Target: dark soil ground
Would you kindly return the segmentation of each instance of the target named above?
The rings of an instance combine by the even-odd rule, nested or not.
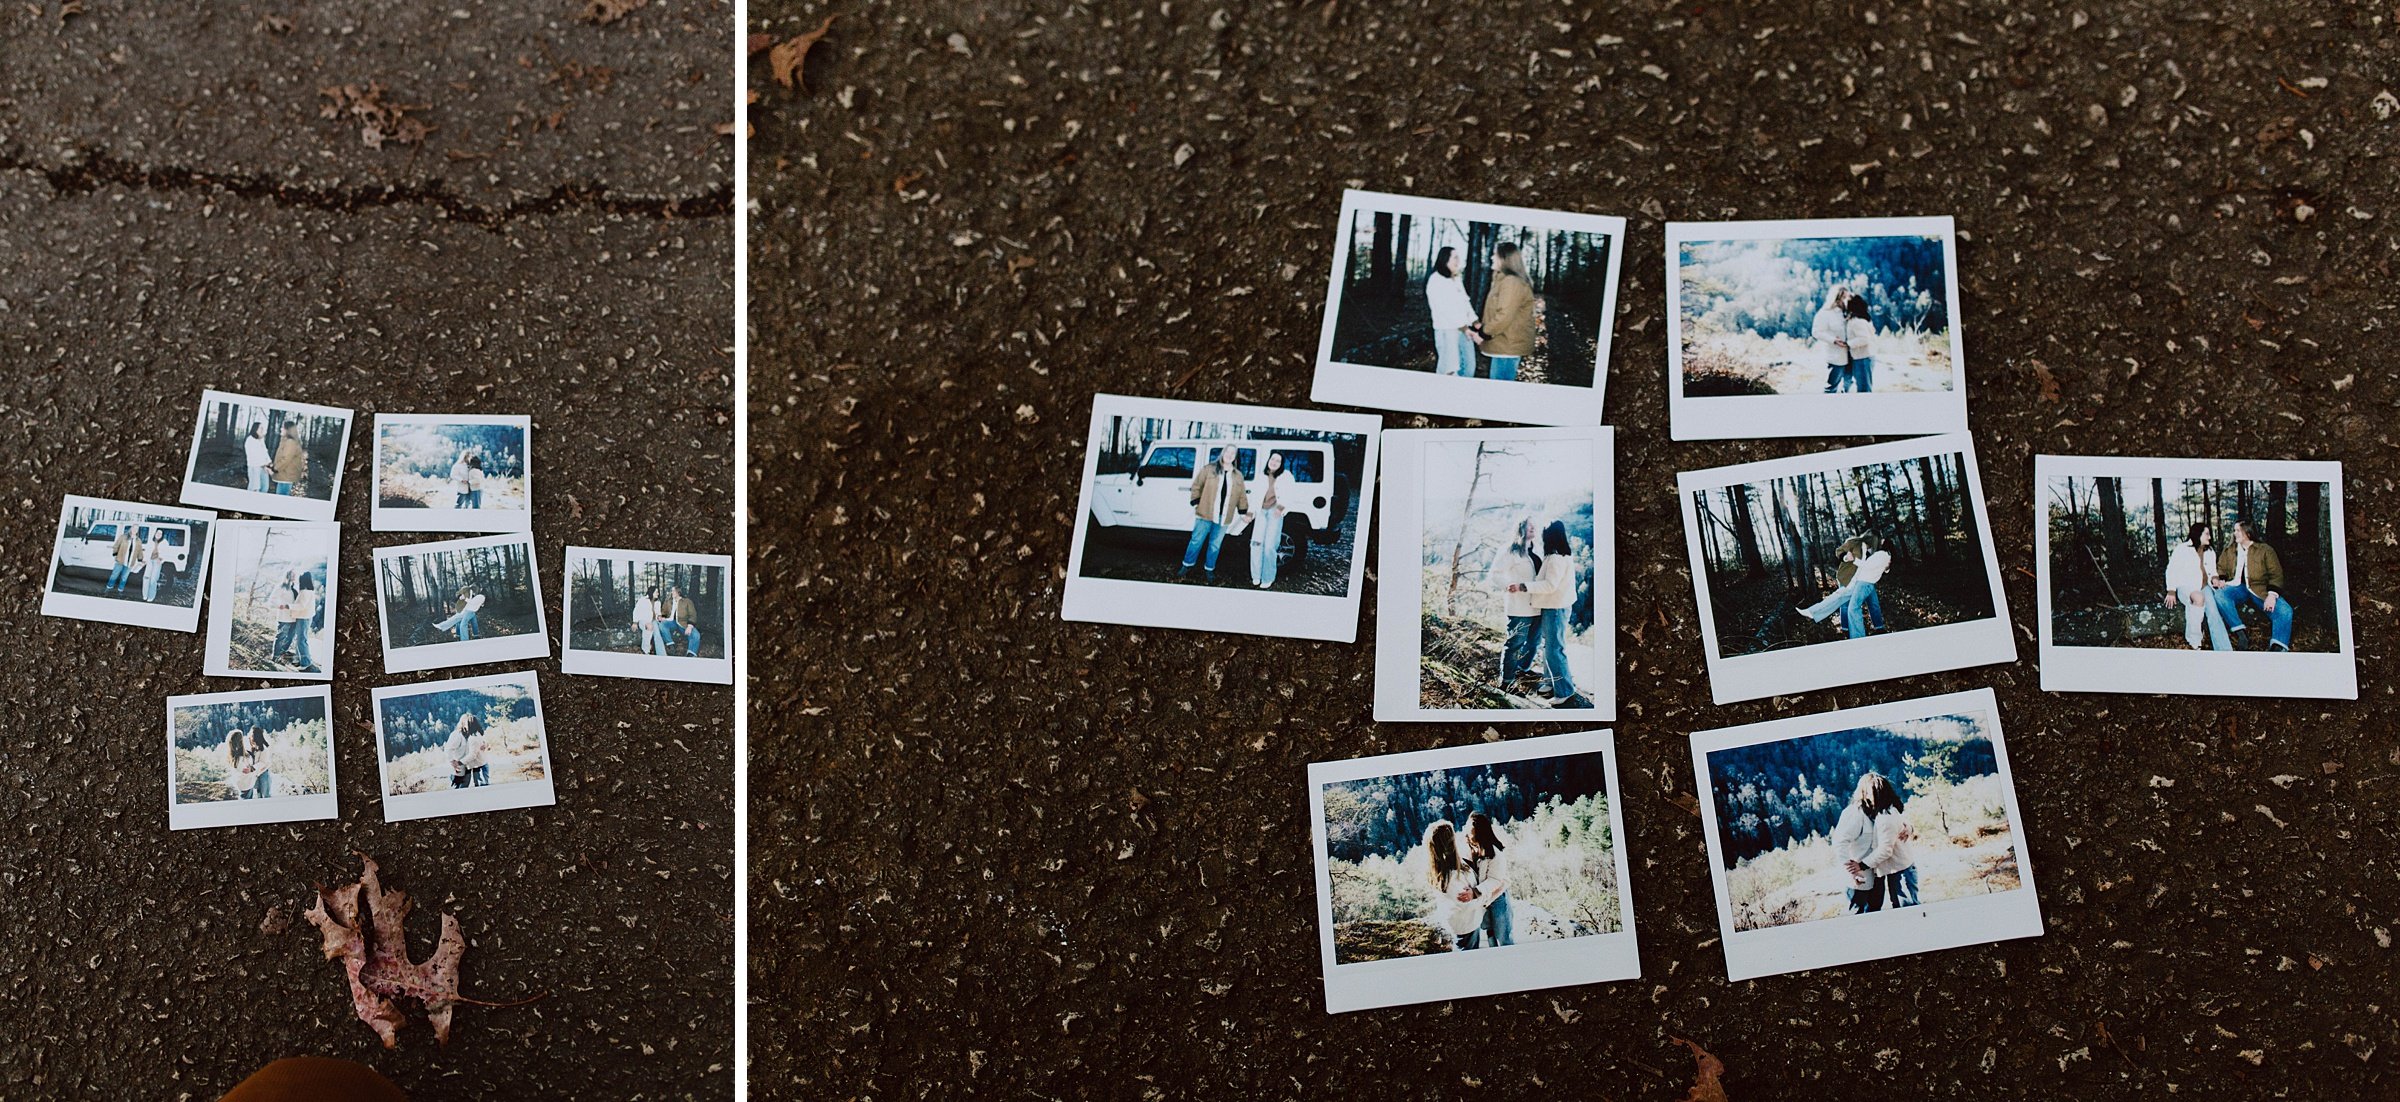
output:
[[[1732,1097],[2370,1099],[2400,1093],[2400,736],[2389,721],[2400,613],[2380,580],[2400,571],[2393,345],[2400,125],[2400,15],[2387,5],[2063,1],[1872,6],[1424,4],[833,5],[777,0],[754,6],[752,31],[790,37],[839,15],[793,92],[757,75],[752,406],[757,669],[753,721],[753,1098],[1571,1098],[1674,1102],[1693,1082],[1688,1037],[1723,1059]],[[1618,527],[1624,817],[1644,970],[1641,980],[1328,1017],[1322,1008],[1305,762],[1482,741],[1488,724],[1371,724],[1374,584],[1360,642],[1345,646],[1065,623],[1056,619],[1093,393],[1305,405],[1341,188],[1353,185],[1629,217],[1607,419],[1620,428]],[[1709,702],[1673,473],[1846,446],[1862,440],[1666,441],[1662,221],[1947,212],[1958,216],[1964,376],[2020,662],[1724,707]],[[1986,685],[1999,694],[2046,937],[1748,982],[1726,982],[1686,735],[1696,730]],[[2363,700],[2308,702],[2042,694],[2032,634],[2035,452],[2343,459]]]
[[[605,28],[576,21],[581,5],[384,5],[8,5],[0,22],[0,419],[17,428],[0,482],[0,515],[10,533],[52,532],[64,493],[174,503],[205,386],[378,411],[491,411],[531,415],[547,469],[535,502],[538,563],[554,572],[567,543],[721,552],[731,548],[730,151],[710,127],[728,117],[726,6],[652,4]],[[39,617],[26,598],[0,665],[0,1053],[0,1097],[209,1101],[271,1057],[312,1052],[367,1060],[418,1099],[725,1099],[732,1089],[732,700],[728,690],[558,675],[555,661],[457,671],[540,670],[559,786],[557,807],[385,825],[377,792],[369,688],[449,677],[380,673],[370,551],[424,537],[368,533],[369,458],[361,436],[347,454],[334,710],[339,820],[169,833],[162,782],[163,700],[170,694],[261,688],[269,682],[202,677],[202,636]],[[349,883],[360,870],[352,849],[374,854],[392,885],[415,893],[414,951],[429,953],[440,911],[457,913],[468,938],[463,988],[486,1000],[548,995],[523,1009],[462,1008],[446,1050],[419,1024],[389,1053],[353,1015],[342,976],[298,914],[317,884]],[[438,127],[424,145],[367,148],[357,125],[319,118],[323,86],[374,80]],[[36,596],[46,569],[48,540],[17,538],[0,557],[0,583]],[[674,498],[674,511],[628,505]]]

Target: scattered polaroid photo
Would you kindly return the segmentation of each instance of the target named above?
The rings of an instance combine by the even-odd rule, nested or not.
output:
[[[395,673],[548,657],[550,649],[530,533],[515,533],[375,549],[374,556],[377,599],[386,672]]]
[[[1387,431],[1382,435],[1383,461],[1375,709],[1378,721],[1546,721],[1615,719],[1615,559],[1613,509],[1613,429],[1602,427]]]
[[[2041,935],[2043,926],[1994,693],[1984,689],[1695,733],[1693,758],[1729,977],[1732,981]]]
[[[1601,421],[1625,227],[1623,218],[1353,191],[1343,193],[1311,400],[1319,402],[1539,425],[1598,425]]]
[[[1898,436],[1966,431],[1968,425],[1953,218],[1944,216],[1709,223],[1668,223],[1666,233],[1671,438],[1678,440],[1811,436]]]
[[[565,552],[564,638],[560,663],[564,673],[723,684],[733,683],[729,640],[731,559],[727,556],[568,546]]]
[[[386,822],[554,805],[554,781],[536,672],[525,671],[371,690],[377,740],[379,776]]]
[[[304,521],[333,520],[353,414],[351,410],[206,390],[203,394],[180,500],[187,504]]]
[[[1640,971],[1619,794],[1619,770],[1611,732],[1603,730],[1309,765],[1322,971],[1329,1013],[1636,978]]]
[[[2357,699],[2358,682],[2347,575],[2341,465],[2337,462],[2041,456],[2036,457],[2040,677],[2044,690]]]
[[[1971,438],[1960,433],[1678,474],[1678,487],[1713,696],[1719,704],[2015,660],[2016,656]]]
[[[168,811],[172,830],[337,818],[338,813],[331,731],[331,689],[325,686],[300,687],[168,697],[167,704]]]
[[[334,655],[336,597],[335,584],[340,532],[339,522],[228,520],[220,522],[203,671],[210,676],[331,680]]]
[[[519,532],[532,530],[530,417],[511,415],[376,414],[374,422],[372,530],[379,532]]]
[[[63,500],[41,610],[44,615],[190,632],[198,630],[202,589],[214,547],[217,516],[213,511],[68,495]]]
[[[1061,615],[1070,620],[1352,642],[1357,637],[1366,540],[1376,483],[1379,416],[1102,395],[1095,398]]]

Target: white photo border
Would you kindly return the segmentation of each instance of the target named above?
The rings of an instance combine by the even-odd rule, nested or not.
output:
[[[1561,428],[1397,429],[1384,432],[1386,492],[1379,536],[1376,666],[1373,719],[1380,722],[1435,721],[1520,722],[1613,721],[1617,718],[1616,579],[1614,429],[1605,425]],[[1594,586],[1595,684],[1582,687],[1594,707],[1573,709],[1503,708],[1429,709],[1422,706],[1422,566],[1424,449],[1430,444],[1491,440],[1547,442],[1588,441],[1593,450]]]
[[[2342,464],[2337,461],[2313,461],[2035,455],[2034,501],[2040,688],[2052,692],[2112,692],[2354,700],[2358,698],[2358,662],[2353,630],[2343,498]],[[2329,535],[2339,646],[2337,653],[2199,652],[2185,650],[2068,646],[2054,643],[2047,491],[2052,479],[2068,477],[2316,482],[2329,484]]]
[[[556,774],[548,729],[549,714],[541,701],[537,671],[528,669],[513,672],[372,688],[370,705],[374,722],[378,788],[386,823],[436,817],[551,806],[556,804]],[[535,716],[541,729],[540,749],[544,775],[542,779],[426,793],[394,794],[390,791],[383,722],[383,703],[388,699],[501,684],[521,684],[535,704]]]
[[[217,570],[212,579],[207,633],[204,648],[204,674],[208,676],[330,682],[333,678],[335,648],[330,647],[319,663],[323,672],[314,674],[287,671],[238,669],[230,666],[230,633],[232,626],[233,586],[239,582],[234,570]],[[321,601],[326,609],[327,637],[338,638],[338,578],[340,570],[341,523],[333,521],[311,521],[232,519],[218,522],[218,531],[293,529],[326,533],[330,540],[325,581]]]
[[[507,533],[532,531],[533,478],[534,470],[532,421],[529,415],[459,414],[374,414],[371,441],[371,532]],[[519,428],[525,437],[523,486],[526,506],[523,510],[450,509],[385,507],[381,490],[383,471],[381,443],[386,425],[505,425]]]
[[[630,678],[709,684],[732,685],[732,656],[737,645],[731,612],[733,571],[730,555],[681,553],[568,545],[562,555],[562,631],[559,643],[562,674]],[[625,559],[643,562],[719,567],[724,571],[723,612],[726,625],[725,656],[716,659],[635,654],[577,649],[572,644],[574,612],[574,570],[578,561],[589,558]]]
[[[1664,245],[1670,438],[1675,441],[1822,436],[1894,436],[1962,432],[1969,428],[1959,270],[1954,217],[1945,216],[1666,223]],[[1943,243],[1953,379],[1949,391],[1933,393],[1876,392],[1840,395],[1807,394],[1688,397],[1684,395],[1680,249],[1690,242],[1877,236],[1939,236]]]
[[[335,516],[345,473],[347,450],[355,425],[355,412],[350,409],[210,389],[204,389],[195,418],[179,500],[186,504],[276,518],[306,521],[331,521]],[[225,487],[195,482],[192,476],[196,467],[209,408],[218,401],[277,407],[303,415],[337,417],[343,422],[343,435],[336,453],[329,496],[325,500],[254,492],[244,488]]]
[[[1336,246],[1330,265],[1311,398],[1312,402],[1535,425],[1581,426],[1601,424],[1617,313],[1621,266],[1626,246],[1626,221],[1621,217],[1345,189],[1336,226]],[[1607,235],[1610,244],[1602,315],[1594,343],[1593,383],[1587,387],[1443,376],[1336,360],[1333,349],[1352,217],[1360,210],[1526,226],[1565,232]]]
[[[338,787],[335,725],[330,685],[311,685],[257,690],[169,696],[166,702],[166,793],[170,831],[271,823],[338,819]],[[231,800],[198,804],[179,804],[176,798],[176,711],[181,708],[256,701],[313,698],[321,701],[327,730],[326,775],[327,791],[311,795],[278,796],[263,800]]]
[[[512,661],[548,658],[551,653],[536,553],[531,533],[517,532],[374,549],[372,566],[381,646],[385,671],[394,674]],[[534,596],[535,630],[518,635],[436,643],[394,648],[391,619],[381,566],[388,559],[512,544],[524,546]]]
[[[1333,1013],[1639,978],[1641,969],[1621,800],[1622,765],[1610,730],[1603,729],[1534,738],[1316,763],[1307,766],[1321,969],[1328,1013]],[[1325,832],[1324,789],[1330,784],[1402,774],[1594,753],[1603,753],[1621,930],[1616,932],[1477,950],[1473,955],[1445,954],[1336,964],[1328,842]]]
[[[1690,736],[1696,789],[1729,981],[1735,981],[2043,935],[2044,931],[2025,822],[2018,806],[1995,692],[1986,688],[1697,732]],[[2012,890],[1791,925],[1736,931],[1707,756],[1713,751],[1918,719],[1970,713],[1988,715],[1990,740],[2005,793],[2004,807],[2015,841],[2020,887]]]
[[[1095,396],[1087,436],[1061,611],[1064,620],[1158,628],[1223,632],[1352,643],[1358,636],[1368,533],[1372,530],[1382,418],[1374,415],[1099,394]],[[1152,417],[1361,435],[1364,463],[1353,489],[1358,510],[1345,596],[1333,596],[1082,577],[1082,568],[1098,458],[1109,418],[1117,416]]]
[[[1678,496],[1713,701],[1720,704],[2015,661],[2018,657],[1971,434],[1953,433],[1677,474]],[[1775,478],[1953,453],[1960,454],[1994,613],[1993,617],[1729,658],[1722,656],[1693,496],[1695,492]]]
[[[209,566],[216,550],[220,518],[216,511],[69,494],[63,496],[54,532],[49,566],[43,577],[41,615],[193,633],[199,630],[201,609],[210,580]],[[57,592],[54,588],[62,556],[65,526],[70,509],[109,510],[204,523],[208,532],[194,580],[192,604],[188,607],[126,601]]]

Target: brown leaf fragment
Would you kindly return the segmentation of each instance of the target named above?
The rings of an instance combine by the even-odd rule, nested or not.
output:
[[[615,23],[634,11],[646,6],[650,0],[586,0],[580,19],[586,22],[604,26]]]
[[[815,30],[798,35],[772,47],[769,54],[772,77],[780,85],[787,88],[804,88],[803,73],[807,55],[813,46],[827,34],[837,17],[829,13]]]
[[[1700,809],[1696,796],[1690,793],[1679,793],[1675,794],[1670,798],[1670,802],[1696,818],[1700,816]]]
[[[266,935],[280,935],[290,928],[293,916],[290,909],[282,906],[270,905],[261,921],[260,932]]]
[[[573,519],[581,519],[583,515],[584,511],[579,501],[574,495],[570,494],[568,498]]]
[[[1669,1034],[1670,1039],[1690,1049],[1696,1060],[1696,1080],[1690,1091],[1683,1097],[1682,1102],[1731,1102],[1721,1083],[1721,1078],[1727,1068],[1721,1061],[1692,1041]]]
[[[2034,371],[2041,401],[2055,403],[2061,401],[2061,386],[2056,374],[2042,361],[2037,359],[2030,361]]]
[[[382,890],[375,861],[360,853],[364,869],[360,882],[330,892],[319,888],[317,904],[304,915],[320,931],[325,957],[342,961],[357,1016],[377,1033],[386,1048],[397,1048],[397,1033],[408,1021],[403,1001],[422,1005],[440,1043],[448,1042],[452,1010],[458,998],[458,966],[464,950],[463,935],[454,915],[443,914],[439,939],[433,955],[421,964],[410,960],[405,941],[405,922],[414,904],[404,892]]]
[[[361,140],[369,149],[381,149],[385,144],[420,145],[435,129],[410,113],[424,106],[385,102],[386,89],[377,81],[362,85],[352,84],[322,87],[319,94],[327,101],[320,106],[321,118],[356,122],[360,127]]]

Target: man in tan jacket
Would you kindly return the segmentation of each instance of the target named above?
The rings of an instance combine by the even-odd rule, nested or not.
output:
[[[1245,481],[1236,463],[1236,448],[1226,445],[1217,448],[1211,461],[1198,467],[1190,487],[1190,498],[1195,514],[1195,521],[1178,574],[1178,580],[1187,575],[1200,560],[1203,545],[1206,551],[1205,565],[1208,578],[1213,580],[1227,526],[1248,510]]]
[[[1514,242],[1502,242],[1495,248],[1492,261],[1493,276],[1486,294],[1476,339],[1482,353],[1490,359],[1490,377],[1496,380],[1515,381],[1522,358],[1534,351],[1536,304],[1519,246]]]
[[[120,523],[117,527],[115,540],[112,545],[112,567],[107,587],[108,591],[122,591],[130,581],[143,557],[143,548],[133,524]]]
[[[670,587],[667,605],[670,618],[677,632],[685,640],[688,656],[698,656],[701,642],[701,633],[697,625],[697,611],[694,602],[677,587]]]
[[[273,474],[276,494],[284,496],[304,496],[309,466],[308,458],[300,440],[296,423],[285,423],[282,435],[273,459]]]
[[[2271,619],[2271,649],[2289,652],[2293,619],[2291,603],[2279,594],[2286,578],[2276,551],[2270,545],[2255,540],[2252,523],[2241,519],[2234,527],[2235,543],[2220,552],[2218,562],[2219,581],[2213,594],[2228,629],[2234,634],[2234,649],[2240,649],[2241,634],[2245,629],[2240,613],[2245,606],[2259,606]]]

